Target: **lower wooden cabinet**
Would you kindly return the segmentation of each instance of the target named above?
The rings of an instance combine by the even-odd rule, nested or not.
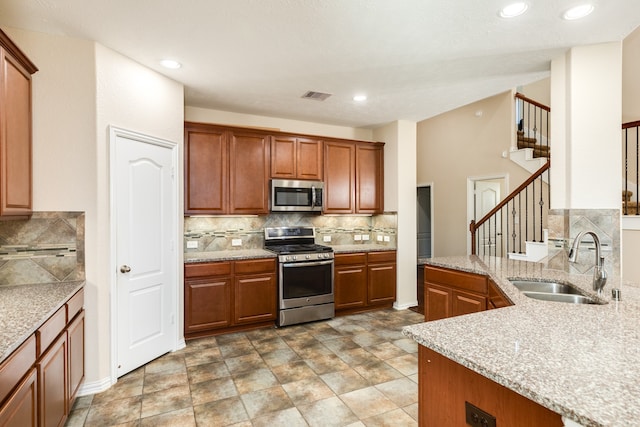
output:
[[[185,264],[185,302],[184,325],[185,339],[221,333],[237,329],[242,329],[275,321],[277,313],[276,259],[263,259]]]
[[[465,404],[467,402],[495,417],[497,426],[515,426],[522,427],[555,426],[562,427],[563,423],[560,415],[489,379],[421,345],[419,346],[418,385],[418,395],[419,426],[467,426]]]
[[[425,307],[424,312],[426,321],[438,320],[449,317],[484,311],[490,308],[497,308],[496,303],[500,306],[510,305],[510,303],[486,276],[427,265],[424,268],[424,295]]]
[[[396,251],[382,251],[384,252],[354,253],[335,254],[334,279],[335,308],[337,314],[344,314],[392,305],[396,298]]]
[[[63,426],[71,409],[78,390],[84,378],[85,367],[84,350],[84,319],[85,313],[82,307],[85,298],[81,289],[47,320],[16,350],[0,365],[0,426],[38,426],[42,427]]]

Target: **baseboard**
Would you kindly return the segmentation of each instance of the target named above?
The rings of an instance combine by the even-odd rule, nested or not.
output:
[[[112,386],[111,377],[107,377],[100,380],[91,382],[84,382],[78,391],[77,395],[78,397],[96,394],[104,391],[108,389]]]
[[[408,303],[400,304],[399,304],[396,302],[394,302],[393,307],[394,309],[399,310],[405,310],[418,305],[418,301],[416,300]]]

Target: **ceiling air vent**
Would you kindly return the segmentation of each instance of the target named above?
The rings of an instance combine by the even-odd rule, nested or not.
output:
[[[326,100],[327,98],[331,96],[331,94],[319,92],[311,91],[309,91],[302,95],[302,98],[315,100],[322,101]]]

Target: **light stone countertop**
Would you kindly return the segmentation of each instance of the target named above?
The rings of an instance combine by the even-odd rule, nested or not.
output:
[[[604,289],[604,299],[609,303],[602,305],[586,305],[539,301],[524,296],[508,280],[519,278],[550,279],[573,284],[592,296],[591,275],[573,275],[557,270],[547,269],[544,264],[490,257],[463,256],[459,257],[429,259],[425,263],[489,276],[512,302],[513,306],[405,327],[403,333],[423,345],[542,405],[563,416],[584,426],[640,426],[640,286],[609,282]],[[610,301],[611,289],[615,287],[620,288],[622,295],[621,302]]]
[[[373,243],[375,244],[363,244],[341,245],[336,245],[332,246],[335,253],[349,253],[366,252],[389,251],[395,251],[397,247],[380,245]]]
[[[241,249],[237,250],[216,251],[208,252],[202,252],[184,253],[184,263],[186,264],[190,263],[209,262],[236,260],[243,260],[265,258],[275,258],[278,256],[274,253],[263,249]]]
[[[0,364],[32,334],[71,297],[84,286],[84,281],[74,281],[72,282],[10,286],[0,286]]]

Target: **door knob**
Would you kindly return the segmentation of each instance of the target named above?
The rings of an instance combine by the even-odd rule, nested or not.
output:
[[[127,265],[122,265],[120,268],[120,272],[123,273],[127,273],[131,271],[131,268]]]

